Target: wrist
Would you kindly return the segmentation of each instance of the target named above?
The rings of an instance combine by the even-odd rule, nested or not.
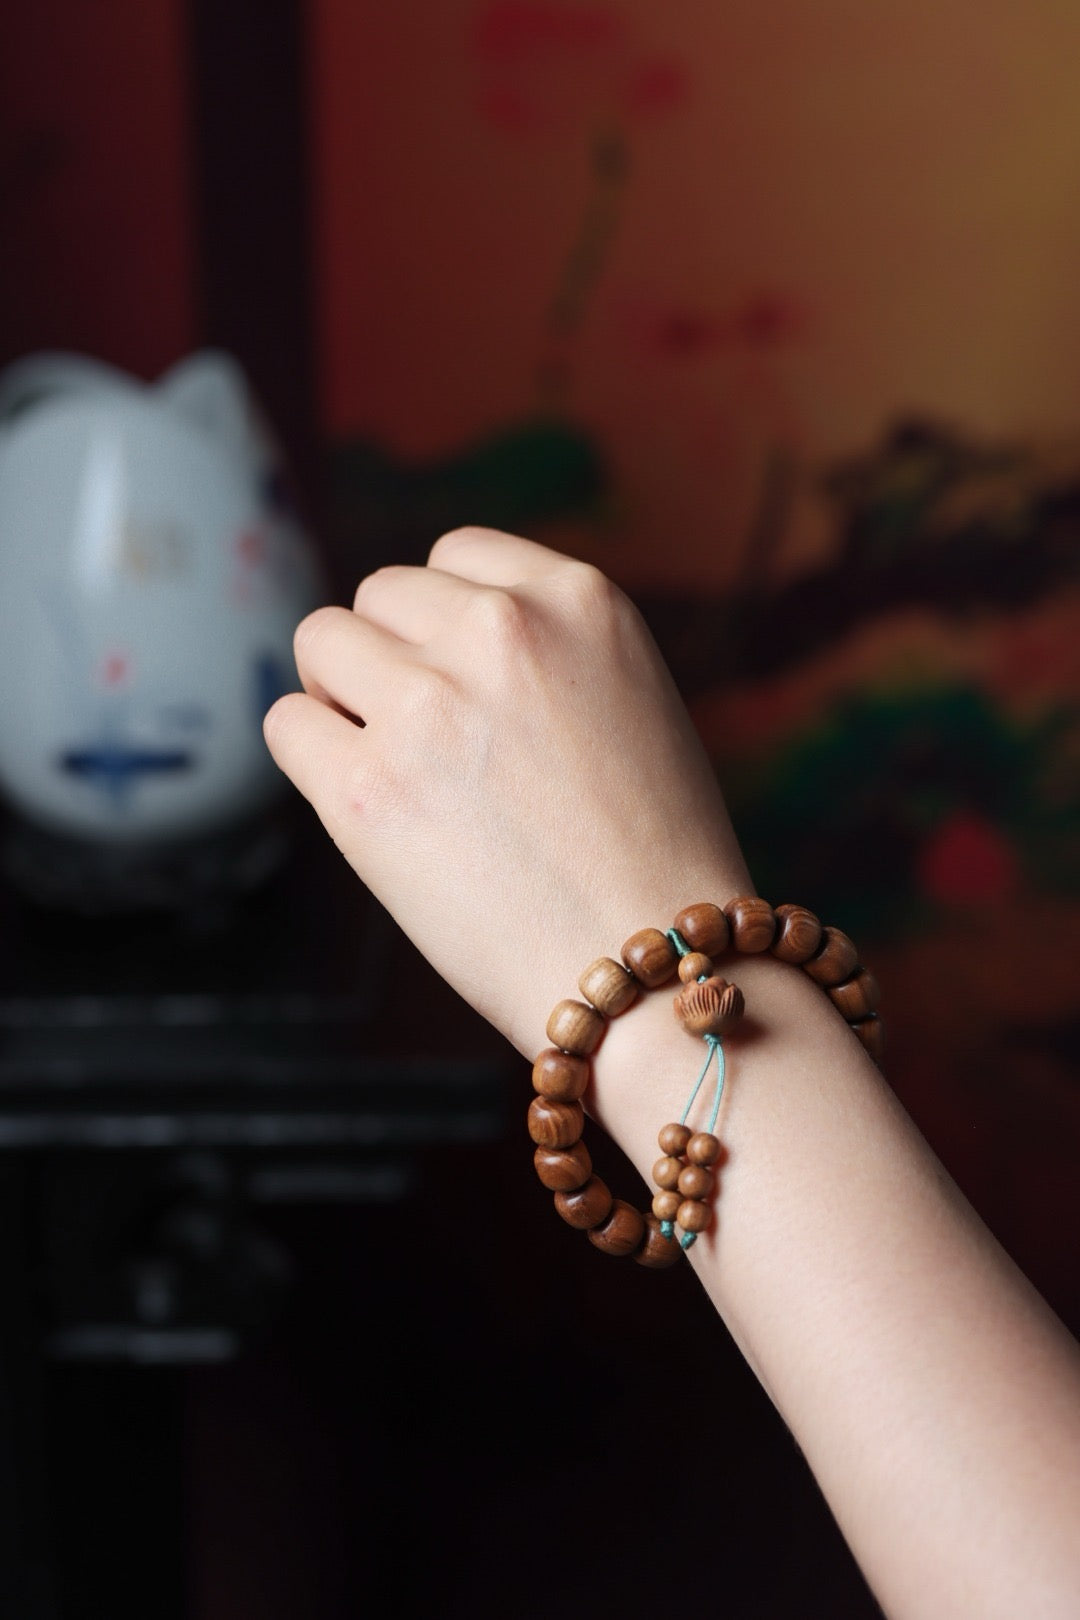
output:
[[[655,991],[643,993],[627,1012],[611,1022],[593,1059],[593,1081],[588,1101],[591,1114],[631,1160],[648,1185],[650,1169],[658,1154],[656,1134],[665,1121],[679,1119],[703,1060],[704,1044],[681,1028],[673,1013],[673,996],[679,985],[674,982]],[[823,1042],[840,1046],[843,1056],[861,1067],[859,1048],[822,992],[796,968],[763,955],[718,959],[717,969],[743,990],[747,1010],[741,1023],[724,1038],[728,1073],[717,1129],[726,1146],[725,1160],[734,1159],[733,1146],[747,1112],[747,1094],[751,1089],[778,1102],[799,1069],[800,1053]],[[686,1122],[704,1129],[709,1099],[702,1093]]]

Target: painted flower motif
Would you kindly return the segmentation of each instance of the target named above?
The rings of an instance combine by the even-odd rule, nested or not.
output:
[[[935,899],[945,904],[965,905],[1004,900],[1014,894],[1020,886],[1019,862],[1013,846],[995,826],[974,811],[964,809],[954,813],[922,848],[918,860],[918,876],[921,887]]]
[[[517,137],[555,132],[570,127],[624,124],[669,114],[685,101],[690,84],[685,68],[673,58],[644,49],[634,37],[625,17],[614,6],[601,4],[570,4],[565,0],[492,0],[478,12],[473,45],[482,77],[478,100],[480,115],[504,133]]]
[[[684,307],[657,305],[646,299],[628,303],[623,312],[623,326],[629,340],[639,350],[659,359],[696,359],[726,352],[761,355],[796,345],[805,339],[812,323],[808,306],[792,292],[766,287],[752,291],[727,309],[716,312]]]

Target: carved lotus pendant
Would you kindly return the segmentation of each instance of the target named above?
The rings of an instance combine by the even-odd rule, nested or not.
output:
[[[682,1026],[694,1036],[720,1036],[728,1032],[743,1014],[745,1005],[743,994],[737,985],[730,984],[723,978],[714,976],[702,982],[695,982],[684,985],[675,998],[675,1014]]]

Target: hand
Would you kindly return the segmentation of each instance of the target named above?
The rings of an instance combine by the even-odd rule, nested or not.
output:
[[[523,539],[467,528],[439,539],[425,568],[386,567],[363,580],[352,608],[324,607],[303,620],[296,634],[297,663],[305,691],[280,698],[265,718],[266,740],[277,763],[312,804],[341,853],[442,975],[526,1054],[543,1046],[546,1017],[558,997],[575,994],[579,972],[598,954],[616,955],[628,934],[647,925],[666,927],[683,904],[753,891],[711,767],[654,643],[631,602],[598,571]]]

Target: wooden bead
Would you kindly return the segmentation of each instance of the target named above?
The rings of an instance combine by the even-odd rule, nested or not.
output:
[[[665,1269],[677,1263],[683,1252],[677,1242],[664,1236],[661,1230],[659,1219],[651,1212],[644,1216],[644,1236],[640,1245],[633,1255],[635,1262],[648,1269]]]
[[[713,964],[711,958],[701,952],[691,952],[679,959],[678,970],[678,976],[683,983],[693,982],[701,978],[707,978],[713,974]]]
[[[580,1140],[567,1149],[552,1149],[537,1147],[534,1154],[534,1165],[542,1185],[553,1191],[573,1191],[585,1184],[592,1174],[592,1161],[585,1144]]]
[[[740,989],[715,976],[703,982],[684,985],[675,998],[674,1009],[676,1018],[689,1033],[698,1037],[723,1035],[739,1020],[744,1010],[744,1000]]]
[[[850,938],[841,931],[831,927],[824,927],[822,935],[822,943],[817,954],[803,963],[804,971],[818,983],[825,987],[830,987],[843,982],[854,974],[859,964],[857,950]]]
[[[593,1008],[583,1003],[568,999],[558,1002],[547,1021],[546,1034],[553,1045],[567,1052],[584,1056],[591,1054],[599,1044],[606,1026],[605,1018]]]
[[[632,1253],[643,1239],[645,1230],[645,1219],[641,1212],[625,1201],[616,1198],[610,1216],[600,1225],[588,1232],[589,1241],[605,1253],[621,1256]]]
[[[707,1228],[711,1218],[711,1210],[707,1205],[687,1198],[680,1206],[676,1218],[678,1225],[686,1232],[700,1233]]]
[[[583,997],[604,1016],[610,1019],[618,1016],[634,1002],[639,992],[638,985],[633,977],[622,965],[607,957],[601,957],[592,963],[580,977],[579,989]]]
[[[724,952],[729,946],[730,932],[728,920],[721,908],[711,903],[700,903],[684,908],[676,917],[673,926],[692,950],[715,956]]]
[[[874,1061],[880,1064],[884,1055],[885,1047],[885,1032],[883,1020],[876,1014],[852,1024],[854,1031]]]
[[[548,1048],[540,1053],[533,1065],[532,1080],[534,1088],[539,1094],[558,1101],[575,1101],[583,1095],[589,1082],[590,1066],[586,1059],[568,1054],[553,1048]]]
[[[569,1148],[581,1138],[584,1126],[584,1112],[579,1102],[557,1102],[544,1097],[536,1097],[530,1105],[527,1122],[530,1137],[537,1145],[547,1148]]]
[[[709,1132],[699,1132],[692,1135],[686,1147],[686,1156],[692,1164],[709,1167],[716,1162],[720,1156],[721,1144],[717,1137]]]
[[[680,1160],[672,1156],[665,1156],[655,1162],[652,1172],[654,1182],[662,1189],[673,1189],[677,1187],[680,1173],[683,1167]]]
[[[622,947],[622,957],[627,967],[637,980],[649,989],[656,988],[668,981],[675,971],[678,955],[675,946],[667,936],[655,928],[646,928],[632,935]]]
[[[685,1199],[700,1200],[706,1198],[713,1190],[713,1177],[709,1170],[703,1166],[690,1164],[681,1171],[678,1181],[678,1190]]]
[[[740,897],[731,901],[723,908],[730,927],[732,948],[744,954],[752,954],[767,951],[774,941],[776,929],[776,915],[766,901],[757,897]]]
[[[685,1124],[672,1123],[664,1126],[658,1134],[658,1144],[664,1154],[679,1157],[684,1151],[693,1133]]]
[[[864,1018],[876,1010],[880,1001],[880,988],[874,975],[863,968],[855,977],[828,989],[828,996],[847,1020],[854,1021]]]
[[[612,1194],[602,1179],[594,1174],[583,1186],[576,1190],[567,1192],[557,1192],[554,1199],[556,1210],[569,1225],[579,1229],[590,1229],[605,1221],[611,1211],[613,1203]]]
[[[662,1221],[673,1221],[684,1196],[677,1190],[660,1190],[654,1196],[652,1202],[653,1213]]]
[[[776,908],[777,932],[770,950],[772,955],[778,959],[792,964],[802,964],[815,954],[821,944],[822,926],[815,914],[806,908],[798,905],[785,904]]]

